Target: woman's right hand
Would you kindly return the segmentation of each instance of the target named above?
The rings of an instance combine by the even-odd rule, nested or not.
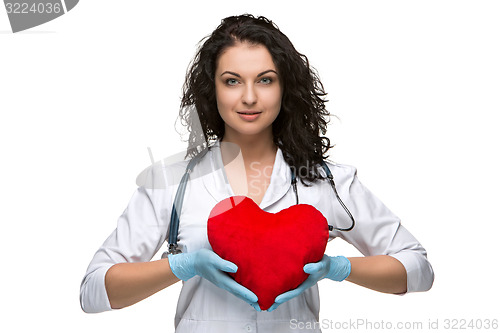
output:
[[[188,280],[196,275],[206,279],[217,286],[230,292],[236,296],[242,299],[253,307],[258,311],[262,311],[257,303],[258,297],[248,289],[238,283],[225,272],[234,273],[237,271],[238,267],[232,262],[225,260],[209,249],[202,249],[191,253],[168,254],[168,258],[171,270],[175,276],[184,281]]]

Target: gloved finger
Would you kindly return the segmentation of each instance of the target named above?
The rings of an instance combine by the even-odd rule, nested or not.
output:
[[[281,306],[281,303],[276,303],[276,302],[272,304],[270,308],[268,308],[267,312],[271,312],[275,310],[280,304]]]
[[[305,289],[302,289],[301,287],[302,285],[297,288],[279,295],[275,298],[275,303],[277,303],[281,304],[288,301],[293,298],[301,294]]]
[[[260,312],[262,311],[259,305],[257,304],[259,303],[251,303],[253,304],[249,304],[257,311]]]
[[[300,285],[295,289],[289,291],[277,296],[275,299],[275,302],[280,304],[285,302],[299,295],[309,288],[316,284],[317,280],[311,276],[308,278]]]
[[[238,283],[233,279],[223,273],[220,274],[223,275],[218,278],[218,286],[230,292],[250,304],[258,302],[258,297],[251,291],[247,288]]]
[[[316,263],[311,263],[307,264],[303,267],[303,271],[308,274],[313,274],[318,272],[325,268],[325,263],[321,261]]]
[[[233,263],[227,260],[222,259],[222,258],[215,253],[212,254],[210,259],[212,263],[216,268],[225,272],[234,273],[238,270],[238,266]]]

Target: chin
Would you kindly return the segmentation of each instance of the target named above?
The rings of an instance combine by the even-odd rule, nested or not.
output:
[[[251,128],[249,125],[245,126],[231,127],[230,131],[232,135],[237,136],[256,136],[268,134],[269,130],[272,134],[272,129],[269,127],[261,128],[263,127],[255,128],[256,127]]]

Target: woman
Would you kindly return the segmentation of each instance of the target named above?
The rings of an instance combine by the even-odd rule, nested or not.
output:
[[[173,198],[177,187],[174,175],[178,169],[184,170],[187,162],[163,168],[150,168],[148,184],[157,184],[157,179],[164,177],[167,186],[140,186],[132,198],[127,209],[119,219],[117,228],[97,252],[88,269],[81,286],[81,302],[84,312],[97,312],[129,306],[179,281],[184,280],[174,323],[178,332],[232,332],[240,330],[270,332],[287,332],[291,330],[290,319],[313,323],[319,321],[319,294],[316,282],[324,278],[336,281],[346,280],[381,292],[399,294],[430,289],[433,281],[433,272],[424,249],[392,213],[359,182],[354,167],[327,163],[336,181],[338,192],[356,219],[356,227],[348,232],[330,231],[330,239],[340,237],[355,246],[366,257],[352,258],[324,256],[320,262],[307,264],[303,270],[310,275],[300,287],[277,297],[275,303],[266,311],[261,311],[255,294],[229,277],[225,272],[235,272],[238,268],[233,263],[223,260],[212,251],[207,239],[206,222],[211,210],[217,202],[236,194],[245,194],[267,212],[277,212],[296,203],[296,198],[315,207],[339,227],[349,225],[349,219],[335,198],[320,166],[331,143],[323,135],[326,129],[325,93],[321,83],[310,67],[306,57],[297,52],[286,36],[267,18],[243,15],[224,19],[221,24],[201,46],[187,75],[180,115],[190,130],[188,155],[199,159],[188,183],[180,218],[178,241],[182,254],[170,254],[163,260],[149,261],[162,245],[167,236]],[[297,195],[291,181],[291,169],[301,181],[297,183]],[[238,168],[232,162],[235,155],[240,156]],[[236,155],[231,148],[239,148]]]

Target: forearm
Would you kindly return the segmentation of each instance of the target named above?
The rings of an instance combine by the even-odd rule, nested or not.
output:
[[[401,293],[405,293],[407,289],[407,277],[406,270],[399,260],[387,255],[377,255],[379,256],[357,257],[348,258],[351,263],[351,272],[346,280],[364,287],[381,292],[398,294]]]
[[[171,271],[168,259],[162,259],[156,261],[132,263],[124,263],[116,264],[107,271],[105,278],[105,286],[111,308],[118,309],[126,307],[136,303],[175,283],[180,281]]]

